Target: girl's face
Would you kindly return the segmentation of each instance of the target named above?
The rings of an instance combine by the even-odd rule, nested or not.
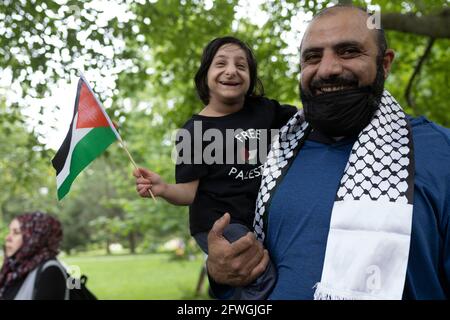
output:
[[[23,243],[23,239],[21,229],[20,223],[17,219],[13,219],[9,226],[9,232],[5,239],[6,240],[5,247],[5,253],[6,257],[10,257],[12,256],[19,250]]]
[[[246,53],[237,44],[225,44],[218,49],[208,70],[207,79],[210,97],[210,105],[218,104],[233,104],[243,102],[250,85],[250,79],[249,68]]]

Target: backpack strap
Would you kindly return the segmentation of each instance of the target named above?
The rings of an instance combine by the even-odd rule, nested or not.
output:
[[[53,266],[57,266],[61,271],[65,279],[67,279],[67,272],[63,265],[56,259],[51,259],[40,265],[37,269],[34,281],[34,287],[32,297],[34,299],[36,292],[37,288],[36,287],[37,281],[36,281],[40,276],[43,271],[47,268]],[[66,282],[65,289],[65,293],[64,300],[69,300],[69,290],[67,284],[67,280]]]
[[[34,296],[35,279],[36,279],[38,268],[36,268],[29,272],[14,299],[15,300],[32,300]]]

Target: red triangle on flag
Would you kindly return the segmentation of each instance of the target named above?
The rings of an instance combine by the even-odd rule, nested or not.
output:
[[[78,119],[77,123],[76,128],[84,128],[105,127],[109,127],[110,125],[101,109],[101,106],[97,102],[93,94],[86,85],[83,81],[79,92],[78,103]]]

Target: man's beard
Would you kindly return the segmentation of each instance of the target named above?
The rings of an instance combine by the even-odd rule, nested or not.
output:
[[[356,77],[347,78],[343,77],[338,77],[325,80],[316,80],[311,82],[310,90],[305,90],[300,86],[300,95],[304,108],[306,121],[315,129],[331,137],[350,136],[356,135],[365,127],[369,124],[380,103],[384,88],[384,72],[381,55],[377,60],[377,67],[376,76],[374,82],[367,86],[350,89],[345,89],[334,92],[328,92],[314,95],[315,88],[323,86],[350,87],[354,87],[358,85],[358,81]]]

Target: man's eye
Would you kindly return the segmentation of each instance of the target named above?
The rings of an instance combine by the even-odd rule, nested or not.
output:
[[[359,52],[359,50],[355,48],[347,48],[341,51],[341,55],[346,56],[353,56],[358,54]]]
[[[309,54],[304,57],[304,62],[313,62],[318,60],[319,58],[320,60],[320,55],[318,54]]]

